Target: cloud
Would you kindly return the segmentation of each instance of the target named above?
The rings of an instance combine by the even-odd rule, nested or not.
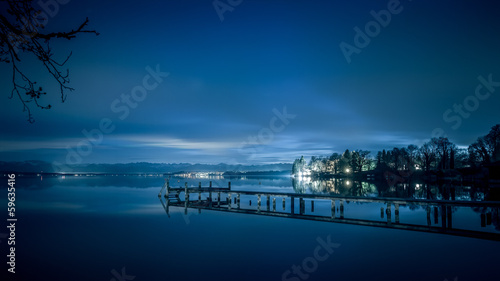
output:
[[[76,146],[80,139],[76,138],[63,138],[59,139],[46,139],[24,140],[0,140],[0,152],[11,152],[18,151],[35,150],[58,149],[64,149],[67,147]]]
[[[120,136],[113,136],[114,139],[120,140],[130,143],[125,146],[138,147],[148,147],[171,148],[185,150],[208,150],[206,151],[214,150],[229,149],[237,147],[238,143],[234,142],[214,141],[195,141],[191,140],[172,137],[163,136],[159,135],[142,135],[138,136],[132,135],[124,135]]]

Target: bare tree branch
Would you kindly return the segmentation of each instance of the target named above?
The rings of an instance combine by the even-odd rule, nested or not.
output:
[[[40,87],[37,88],[36,81],[32,81],[19,67],[17,63],[22,61],[20,54],[27,53],[34,55],[43,64],[47,71],[56,81],[59,85],[61,98],[61,102],[66,101],[66,92],[75,90],[68,86],[69,82],[69,69],[62,69],[71,56],[72,52],[61,62],[54,59],[49,40],[61,38],[71,40],[81,33],[92,33],[99,36],[99,33],[94,30],[90,30],[86,29],[89,22],[88,17],[77,28],[67,32],[57,32],[45,33],[41,32],[45,27],[42,23],[45,19],[41,17],[42,11],[34,7],[33,0],[0,0],[0,3],[7,4],[8,8],[0,12],[0,62],[8,63],[12,63],[12,89],[9,98],[11,99],[15,96],[20,100],[23,105],[23,111],[27,112],[29,122],[33,124],[34,120],[29,103],[33,102],[37,108],[46,109],[51,109],[51,104],[46,105],[40,104],[40,98],[48,94]]]

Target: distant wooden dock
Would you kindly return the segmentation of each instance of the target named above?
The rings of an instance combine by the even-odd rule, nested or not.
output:
[[[170,207],[177,207],[184,208],[184,213],[188,215],[188,209],[197,209],[200,213],[202,209],[245,214],[261,215],[288,218],[359,225],[377,227],[435,233],[500,241],[500,232],[459,229],[453,227],[453,208],[464,207],[483,208],[487,211],[478,215],[478,222],[482,228],[492,224],[492,217],[499,218],[500,201],[465,201],[389,198],[373,197],[375,198],[363,197],[307,194],[247,191],[232,190],[230,181],[227,187],[212,187],[211,181],[208,187],[202,187],[200,182],[198,187],[188,187],[187,183],[182,187],[171,187],[167,180],[158,196],[168,215]],[[380,217],[386,219],[382,220],[351,218],[345,216],[345,204],[350,202],[359,203],[379,203],[385,205],[385,208],[380,208]],[[400,206],[409,205],[417,206],[426,210],[426,224],[420,224],[400,223]],[[329,202],[329,212],[315,212],[315,206],[322,203],[324,207],[325,202]],[[241,202],[243,196],[250,202],[243,206]],[[436,225],[439,220],[441,225]],[[394,209],[394,218],[392,214]]]

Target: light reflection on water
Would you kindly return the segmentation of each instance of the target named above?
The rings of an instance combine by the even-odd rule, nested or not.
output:
[[[451,280],[456,276],[461,280],[485,280],[496,273],[496,256],[500,248],[500,242],[444,235],[361,226],[203,210],[199,213],[192,209],[186,216],[182,208],[173,208],[168,217],[157,196],[165,180],[161,177],[130,177],[78,177],[31,179],[19,179],[17,185],[19,227],[17,231],[19,276],[32,281],[34,277],[55,280],[111,280],[113,268],[119,272],[124,266],[128,275],[136,276],[135,280],[282,280],[282,274],[312,255],[318,244],[317,239],[331,236],[332,241],[341,245],[327,260],[320,262],[315,270],[309,274],[309,280]],[[235,178],[213,179],[214,186],[226,186],[231,180],[232,190],[260,191],[288,193],[330,194],[372,197],[376,196],[410,198],[430,198],[450,197],[452,192],[437,186],[410,189],[403,186],[383,189],[373,184],[352,182],[350,187],[329,183],[296,184],[288,177],[239,179]],[[459,227],[495,231],[496,217],[491,217],[491,225],[481,226],[480,214],[491,210],[459,207],[453,210],[453,225]],[[382,203],[357,204],[351,202],[344,205],[346,217],[380,220],[387,220],[387,213],[382,219],[380,209],[387,206]],[[400,223],[418,222],[426,225],[426,209],[409,205],[400,207]],[[487,190],[473,187],[455,188],[455,200],[472,200],[482,197],[477,194],[483,194],[485,199],[495,198]],[[170,178],[176,186],[198,186],[200,179]],[[330,209],[329,201],[315,203],[315,214],[328,213]],[[435,215],[431,209],[431,225],[439,225],[441,217],[438,209],[438,224],[434,223]],[[242,206],[249,207],[250,197],[242,198]],[[210,179],[202,179],[202,185],[207,186]],[[311,213],[309,206],[307,202],[306,213]],[[5,196],[0,203],[5,206]]]

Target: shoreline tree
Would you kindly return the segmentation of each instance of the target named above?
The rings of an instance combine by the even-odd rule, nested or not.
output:
[[[473,166],[486,165],[491,163],[500,161],[500,123],[491,128],[490,132],[486,135],[478,138],[475,142],[468,147],[469,161]]]
[[[486,135],[478,138],[476,142],[470,145],[468,149],[459,148],[448,139],[443,137],[431,139],[419,147],[415,145],[411,144],[406,147],[397,148],[396,147],[391,150],[383,150],[377,152],[375,159],[369,157],[370,151],[360,150],[352,150],[346,149],[342,155],[335,153],[328,157],[319,157],[313,156],[308,164],[303,157],[295,160],[292,171],[292,175],[299,171],[304,172],[304,171],[319,175],[325,174],[336,175],[343,175],[351,173],[359,173],[365,170],[391,171],[394,172],[398,171],[399,175],[410,175],[420,168],[426,173],[432,171],[455,170],[460,168],[475,167],[495,163],[500,166],[500,123],[491,128],[490,132]]]

